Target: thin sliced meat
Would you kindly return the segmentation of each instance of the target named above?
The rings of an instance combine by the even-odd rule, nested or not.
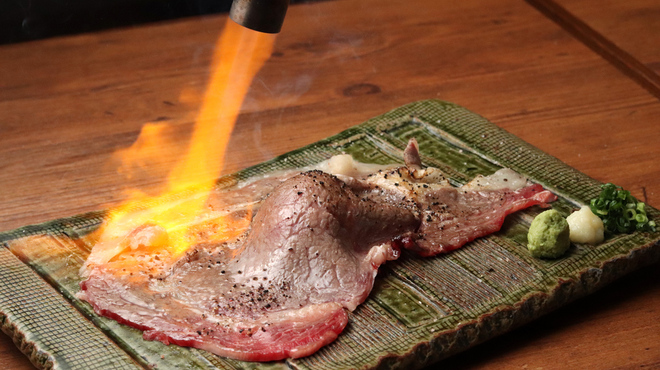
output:
[[[366,177],[334,176],[318,171],[310,171],[280,180],[274,179],[262,182],[276,187],[272,189],[251,188],[240,190],[241,201],[210,203],[212,210],[226,209],[228,220],[235,212],[240,220],[240,203],[260,203],[249,229],[230,240],[200,242],[175,262],[168,250],[151,248],[145,240],[168,240],[156,236],[166,231],[156,225],[136,225],[135,237],[144,236],[114,257],[91,258],[95,263],[87,264],[80,297],[92,304],[96,312],[144,331],[144,339],[200,348],[220,355],[248,361],[267,361],[307,356],[334,340],[347,324],[347,310],[352,311],[369,296],[379,265],[399,257],[399,248],[410,248],[425,256],[448,252],[474,239],[499,230],[506,214],[537,204],[543,206],[557,197],[510,170],[502,170],[490,176],[477,178],[460,188],[452,187],[439,170],[422,167],[416,143],[412,140],[404,154],[407,167],[379,171]],[[196,227],[195,240],[206,233]]]
[[[417,201],[421,211],[422,224],[415,236],[416,242],[412,249],[422,256],[429,256],[452,251],[477,238],[488,235],[500,230],[506,215],[534,205],[543,205],[556,199],[554,195],[537,184],[531,184],[515,191],[505,190],[478,190],[459,188],[445,188],[426,193]]]
[[[84,292],[82,298],[90,302],[97,313],[143,331],[143,338],[147,340],[156,340],[169,344],[199,348],[223,356],[245,361],[270,361],[287,358],[296,358],[306,356],[335,340],[345,327],[348,319],[347,312],[340,304],[332,303],[309,305],[299,309],[282,311],[271,315],[264,315],[259,319],[251,319],[231,317],[219,317],[203,306],[180,301],[171,294],[165,293],[161,290],[131,281],[126,281],[108,273],[95,271],[81,286]],[[185,285],[176,289],[186,289]]]
[[[432,168],[420,168],[421,161],[416,140],[411,139],[403,155],[407,166],[387,171],[380,171],[368,177],[361,185],[361,191],[371,197],[380,198],[381,202],[398,203],[402,206],[413,209],[420,220],[420,227],[414,235],[414,243],[407,243],[406,247],[425,257],[452,251],[477,238],[485,236],[500,230],[506,215],[536,205],[546,207],[547,203],[557,200],[556,196],[539,185],[532,183],[514,171],[504,168],[489,176],[477,176],[470,182],[460,187],[453,187],[439,170]]]
[[[95,267],[83,283],[81,297],[91,303],[97,312],[145,331],[144,338],[205,349],[220,355],[248,361],[266,361],[309,355],[336,338],[347,323],[346,309],[352,310],[366,298],[371,290],[379,265],[399,256],[395,237],[413,234],[419,225],[417,217],[407,209],[359,198],[342,182],[335,177],[319,171],[311,171],[291,178],[275,189],[264,202],[253,220],[250,235],[225,246],[205,246],[195,249],[164,278],[154,278],[140,263],[143,252],[135,251],[133,260],[110,261],[107,265]]]

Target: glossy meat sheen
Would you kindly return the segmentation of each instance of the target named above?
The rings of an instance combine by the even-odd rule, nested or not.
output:
[[[457,188],[445,188],[426,193],[418,199],[418,204],[421,210],[422,224],[415,236],[416,244],[412,249],[423,256],[430,256],[454,250],[479,237],[485,236],[500,230],[506,215],[533,205],[542,205],[557,199],[553,194],[544,190],[540,185],[534,184],[515,191],[492,190],[488,189],[481,190]]]
[[[398,236],[411,235],[418,226],[418,218],[409,210],[359,197],[344,183],[333,176],[314,170],[291,178],[278,187],[264,202],[253,220],[249,236],[223,248],[197,248],[167,276],[161,279],[151,278],[144,268],[133,268],[129,272],[121,273],[122,261],[96,267],[83,284],[81,297],[91,303],[97,312],[144,330],[144,338],[205,349],[220,355],[251,361],[266,361],[309,355],[336,338],[348,321],[345,308],[352,310],[369,296],[379,264],[399,256],[392,239]]]
[[[220,355],[248,361],[268,361],[309,355],[334,340],[347,324],[347,310],[353,310],[366,299],[372,288],[378,267],[385,262],[399,257],[399,247],[410,248],[425,256],[451,251],[474,239],[499,230],[507,214],[526,207],[556,200],[555,196],[510,170],[501,170],[488,177],[479,176],[461,188],[452,187],[438,169],[422,167],[416,142],[412,139],[404,154],[406,167],[379,171],[364,178],[345,176],[336,177],[319,171],[310,171],[282,180],[275,178],[262,182],[276,187],[260,205],[248,232],[233,240],[200,244],[173,265],[165,263],[167,252],[145,249],[127,250],[104,263],[89,265],[80,297],[93,305],[96,312],[143,330],[145,339],[201,348]],[[269,190],[252,185],[226,195],[233,205],[221,200],[210,203],[213,209],[236,209],[239,202],[251,203],[262,199]],[[150,226],[141,226],[141,230],[148,233]]]
[[[461,187],[454,187],[439,173],[434,169],[418,170],[407,167],[386,171],[380,171],[366,179],[363,186],[372,197],[380,197],[382,202],[394,203],[399,202],[400,206],[412,209],[420,220],[420,225],[413,237],[414,243],[407,243],[406,247],[425,257],[452,251],[477,238],[485,236],[500,230],[506,215],[534,205],[546,206],[550,202],[556,200],[556,196],[539,185],[530,183],[525,180],[518,189],[501,188],[489,183],[489,179],[501,177],[505,174],[511,174],[518,178],[515,182],[521,183],[522,177],[510,170],[501,170],[488,177],[479,176],[469,183]]]
[[[277,284],[288,284],[294,292],[294,296],[307,296],[309,300],[300,304],[337,301],[347,308],[352,310],[365,299],[371,289],[378,266],[388,260],[398,257],[398,252],[392,248],[391,241],[395,237],[412,233],[418,227],[418,221],[414,214],[407,209],[358,197],[355,192],[335,177],[319,171],[311,171],[300,175],[280,186],[264,203],[261,210],[253,221],[252,231],[246,243],[246,248],[236,263],[235,269],[241,269],[246,280],[263,280],[265,270],[278,272],[273,278]]]

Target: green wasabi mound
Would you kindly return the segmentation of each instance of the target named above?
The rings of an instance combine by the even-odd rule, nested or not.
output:
[[[532,256],[539,258],[557,258],[562,256],[568,249],[570,245],[570,232],[569,225],[565,218],[558,212],[554,210],[547,210],[535,217],[530,226],[528,233],[528,248]]]

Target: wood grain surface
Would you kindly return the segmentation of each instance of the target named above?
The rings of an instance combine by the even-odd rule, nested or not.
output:
[[[652,61],[646,64],[637,59],[624,49],[606,37],[587,23],[570,12],[559,4],[551,0],[526,0],[532,5],[594,51],[646,89],[653,95],[660,98],[660,76],[651,67],[656,65],[652,62],[658,55],[652,52],[652,56],[644,55],[644,59]],[[635,40],[641,39],[638,34],[626,34],[625,39],[618,37],[624,46],[632,46],[635,51],[646,50],[645,46],[640,47],[637,42],[625,42],[630,39]],[[654,41],[648,41],[644,35],[651,35],[650,40],[654,40],[654,36],[658,34],[651,28],[641,33],[642,44],[648,43],[649,47]],[[625,19],[626,12],[620,13],[616,7],[612,7],[610,2],[610,6],[606,13],[617,14],[619,19]],[[652,17],[657,17],[652,8],[647,7],[634,10],[650,13]],[[616,30],[611,32],[615,36],[621,36],[621,30]],[[647,24],[659,23],[648,20]],[[592,10],[594,7],[587,8]]]
[[[628,1],[606,0],[598,2],[598,6],[594,6],[594,0],[556,0],[555,2],[563,7],[572,14],[619,47],[624,50],[656,73],[660,73],[660,7],[656,0],[642,0]]]
[[[323,138],[409,102],[431,98],[449,100],[477,112],[503,128],[596,179],[618,183],[654,207],[660,207],[659,120],[660,100],[627,74],[527,2],[520,0],[477,0],[466,2],[419,0],[404,2],[393,0],[338,0],[292,6],[276,43],[275,52],[254,81],[233,134],[224,173],[232,172]],[[122,200],[127,186],[153,191],[159,188],[170,164],[183,152],[208,76],[212,50],[226,17],[210,16],[4,46],[0,49],[0,231],[103,208]],[[512,333],[483,344],[443,363],[448,368],[485,369],[526,368],[660,368],[660,277],[657,264],[628,276],[594,295],[581,300]],[[562,3],[576,16],[608,39],[623,38],[615,43],[643,65],[654,69],[658,49],[630,39],[627,31],[657,40],[655,19],[646,13],[660,11],[660,6],[646,0],[630,0],[610,10],[591,0]],[[114,152],[131,146],[147,121],[162,124],[167,151],[153,168],[155,174],[127,178],[118,172]],[[31,365],[6,336],[0,336],[0,363],[9,368],[27,369]],[[629,9],[623,25],[614,21],[624,9]]]

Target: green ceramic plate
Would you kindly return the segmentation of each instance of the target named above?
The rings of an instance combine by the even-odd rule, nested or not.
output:
[[[203,351],[141,340],[141,332],[95,314],[87,304],[75,298],[80,279],[76,273],[93,245],[92,231],[102,224],[105,212],[90,213],[0,234],[0,241],[7,248],[0,248],[0,317],[3,329],[38,367],[99,369],[153,367],[162,369],[271,368],[320,369],[381,368],[415,368],[429,364],[512,329],[597,289],[632,270],[660,259],[660,233],[635,233],[614,238],[598,246],[573,245],[563,259],[546,261],[532,258],[526,250],[526,234],[530,221],[541,209],[532,208],[508,217],[501,232],[479,239],[452,253],[432,258],[421,258],[409,253],[382,267],[371,295],[350,317],[349,325],[335,342],[307,358],[265,364],[241,362],[219,357]],[[461,107],[447,102],[432,100],[409,104],[331,137],[219,180],[218,186],[272,171],[309,165],[344,151],[364,162],[385,163],[400,162],[402,151],[410,137],[417,138],[425,165],[442,168],[455,184],[464,183],[478,174],[489,174],[501,167],[510,167],[556,193],[560,198],[552,207],[566,214],[599,193],[599,183]],[[658,210],[649,209],[650,216],[658,218]]]

